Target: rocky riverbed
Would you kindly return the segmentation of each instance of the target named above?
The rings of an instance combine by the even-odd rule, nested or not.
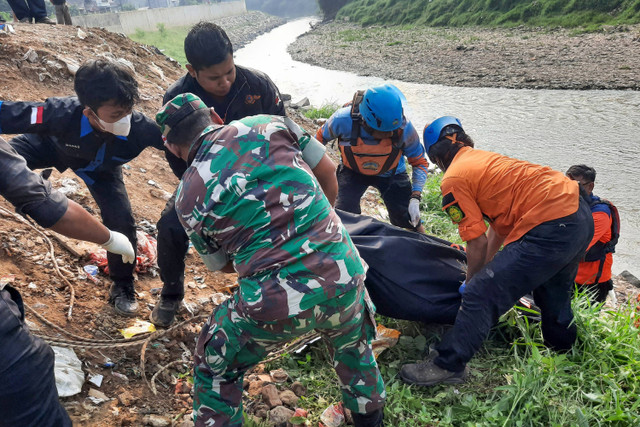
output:
[[[640,61],[640,26],[605,28],[602,32],[577,34],[573,31],[564,29],[541,29],[429,28],[407,29],[379,27],[363,27],[347,22],[332,22],[316,25],[312,31],[300,37],[288,49],[294,59],[328,68],[413,82],[453,86],[546,89],[619,89],[640,90],[640,73],[637,66]]]
[[[245,14],[221,18],[212,21],[221,26],[225,31],[229,37],[233,45],[234,51],[243,47],[252,41],[258,36],[267,32],[287,22],[284,18],[269,15],[259,11],[250,11]]]

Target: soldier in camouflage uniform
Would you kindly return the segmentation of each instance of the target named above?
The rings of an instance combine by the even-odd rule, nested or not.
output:
[[[372,307],[364,288],[366,266],[310,170],[326,155],[322,145],[288,118],[263,115],[249,117],[223,125],[212,124],[212,112],[194,94],[182,94],[170,101],[158,112],[156,119],[166,139],[166,147],[189,164],[178,190],[176,211],[194,246],[210,270],[237,271],[239,288],[232,298],[216,308],[202,329],[196,348],[194,374],[194,417],[196,426],[242,426],[242,386],[244,374],[282,344],[316,329],[329,342],[345,405],[353,412],[356,426],[381,426],[385,396],[384,386],[370,345],[375,333]],[[302,152],[311,161],[302,161]]]

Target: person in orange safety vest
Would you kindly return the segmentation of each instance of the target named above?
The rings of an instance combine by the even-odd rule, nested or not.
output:
[[[593,195],[593,191],[596,175],[595,169],[586,165],[572,165],[565,173],[568,177],[578,182],[589,195],[589,201],[594,223],[594,235],[583,260],[580,264],[575,281],[596,303],[604,302],[608,294],[613,288],[611,267],[613,262],[613,254],[619,235],[620,221],[616,207],[608,201]]]

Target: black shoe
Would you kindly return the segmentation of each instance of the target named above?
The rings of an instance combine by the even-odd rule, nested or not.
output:
[[[139,307],[135,295],[133,284],[129,284],[123,285],[114,283],[110,289],[110,297],[109,302],[114,305],[114,309],[118,314],[126,316],[136,316]]]
[[[37,18],[35,19],[35,23],[38,24],[43,24],[56,25],[57,23],[49,18],[50,17],[44,16],[46,17]]]
[[[384,426],[383,419],[383,409],[381,408],[370,413],[362,414],[352,412],[352,415],[355,427],[380,427]]]
[[[439,384],[460,384],[465,382],[468,375],[468,366],[462,372],[453,372],[441,368],[434,363],[435,356],[427,359],[427,360],[412,364],[404,364],[400,371],[400,376],[406,383],[424,386],[433,386]]]
[[[26,17],[19,20],[20,23],[30,23],[28,24],[32,23],[32,19],[30,17]]]
[[[173,298],[160,296],[158,301],[150,315],[150,322],[157,326],[166,328],[170,326],[173,322],[176,314],[180,306],[182,299]]]

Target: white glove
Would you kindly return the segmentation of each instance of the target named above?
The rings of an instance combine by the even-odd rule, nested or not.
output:
[[[110,230],[110,236],[109,240],[105,243],[101,245],[104,249],[110,252],[121,255],[123,262],[128,263],[135,263],[135,253],[131,243],[127,237],[121,233],[114,231]]]
[[[408,208],[408,212],[410,217],[410,222],[412,226],[417,227],[420,221],[420,217],[419,200],[415,198],[411,198],[409,204]]]

